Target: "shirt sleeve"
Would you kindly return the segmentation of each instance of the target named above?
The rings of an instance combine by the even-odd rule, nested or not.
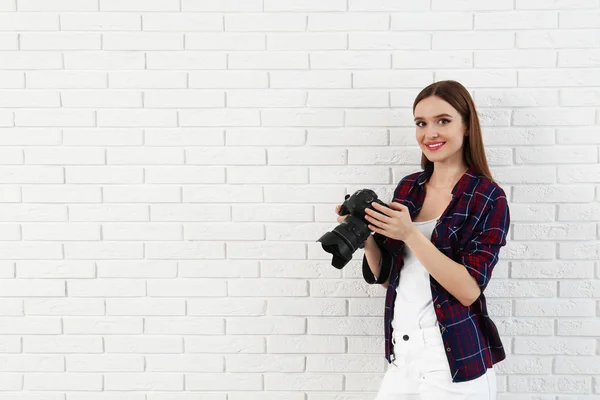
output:
[[[391,271],[399,262],[399,254],[404,245],[404,241],[394,240],[389,238],[374,231],[373,236],[382,253],[380,263],[380,271],[388,271],[388,276],[384,277],[375,277],[370,268],[365,254],[363,255],[362,266],[362,270],[363,276],[366,282],[371,284],[378,283],[385,283]],[[402,187],[405,182],[406,176],[397,185],[392,198],[394,202],[397,201]]]
[[[362,268],[363,276],[366,282],[371,284],[378,283],[385,283],[387,280],[393,268],[402,263],[402,251],[405,244],[403,241],[391,239],[376,232],[373,235],[376,242],[381,251],[380,270],[387,274],[387,276],[381,277],[375,277],[370,268],[365,254],[363,257],[363,261]]]
[[[510,213],[506,197],[501,189],[499,195],[482,210],[474,227],[471,236],[466,245],[459,253],[459,262],[465,266],[470,275],[474,277],[483,293],[492,275],[493,269],[497,263],[500,250],[506,243],[506,238],[508,234],[510,223]]]
[[[388,238],[376,232],[373,235],[376,242],[381,251],[380,266],[380,275],[382,271],[387,271],[388,275],[394,265],[395,261],[391,251],[387,247],[384,243]],[[366,255],[363,255],[362,266],[362,270],[363,276],[366,282],[370,284],[380,283],[384,283],[387,279],[387,277],[383,278],[383,281],[379,280],[379,277],[374,276],[371,270],[367,260]]]

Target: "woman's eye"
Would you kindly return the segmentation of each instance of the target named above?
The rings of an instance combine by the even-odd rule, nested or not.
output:
[[[451,122],[451,120],[443,118],[437,122],[443,125],[447,124]],[[421,127],[423,127],[427,124],[423,121],[418,121],[417,123],[416,121],[416,126]]]

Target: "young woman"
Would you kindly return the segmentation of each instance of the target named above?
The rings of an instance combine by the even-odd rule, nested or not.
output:
[[[381,384],[376,400],[399,400],[403,399],[446,400],[461,399],[484,400],[496,398],[496,378],[493,366],[506,357],[496,326],[488,315],[484,290],[489,282],[501,247],[505,245],[510,223],[510,215],[505,192],[492,178],[487,164],[479,121],[473,101],[468,91],[457,81],[439,81],[423,89],[413,103],[417,142],[422,152],[421,166],[423,170],[404,177],[396,187],[390,209],[374,203],[366,218],[373,233],[365,243],[362,274],[368,283],[378,283],[387,288],[384,317],[385,356],[390,364]]]

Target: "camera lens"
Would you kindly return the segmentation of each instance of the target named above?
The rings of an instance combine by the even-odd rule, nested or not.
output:
[[[325,233],[318,241],[322,243],[322,248],[327,252],[333,255],[332,264],[335,268],[342,269],[351,259],[353,254],[368,237],[370,234],[368,227],[360,218],[350,215],[339,225],[330,232]]]

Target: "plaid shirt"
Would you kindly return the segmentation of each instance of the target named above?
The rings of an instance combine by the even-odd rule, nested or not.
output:
[[[505,358],[505,352],[497,328],[488,315],[484,291],[492,275],[492,271],[497,262],[500,248],[505,245],[510,222],[510,215],[506,196],[502,188],[484,176],[469,168],[454,187],[452,193],[452,200],[440,218],[432,234],[431,241],[443,254],[464,266],[477,282],[482,292],[479,298],[470,306],[464,306],[430,275],[430,283],[434,309],[445,346],[453,382],[467,381],[483,375],[489,367]],[[392,337],[392,322],[396,293],[403,264],[402,250],[405,242],[374,233],[374,238],[381,249],[389,252],[382,257],[382,262],[392,263],[385,303],[384,331],[385,335],[385,358],[391,363],[394,359]],[[425,198],[424,184],[431,175],[433,169],[429,169],[411,174],[402,179],[394,193],[394,200],[408,207],[412,220],[419,214]],[[374,277],[363,255],[363,276],[367,282],[374,283]]]

